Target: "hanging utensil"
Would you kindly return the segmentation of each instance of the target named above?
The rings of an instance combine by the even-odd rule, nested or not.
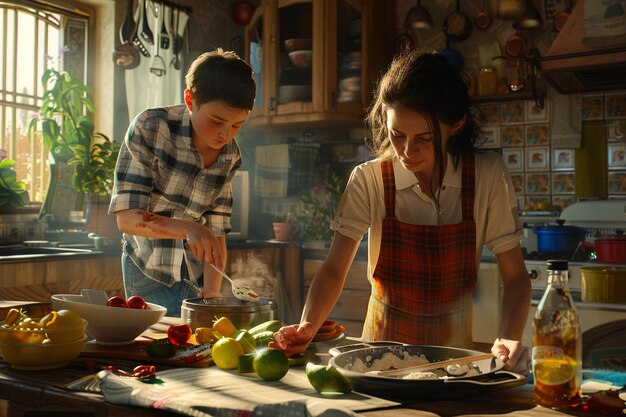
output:
[[[162,4],[160,13],[162,14],[162,20],[160,38],[160,43],[161,49],[169,49],[170,43],[170,31],[167,26],[169,25],[169,18],[168,14],[169,9],[163,4]]]
[[[474,19],[474,23],[477,28],[484,30],[490,27],[492,23],[492,18],[490,13],[485,9],[484,4],[484,0],[481,0],[481,8],[479,12],[475,15]]]
[[[135,13],[136,19],[136,26],[134,34],[132,38],[132,42],[134,45],[144,57],[150,57],[150,53],[147,48],[142,41],[139,35],[139,29],[143,22],[145,18],[144,13],[144,8],[138,3],[137,9]]]
[[[460,4],[458,0],[456,2],[456,10],[446,16],[443,26],[444,32],[449,40],[455,42],[460,42],[466,40],[470,35],[472,31],[472,25],[467,15],[460,11]]]
[[[237,286],[229,276],[224,272],[218,268],[214,264],[210,264],[214,269],[230,282],[232,289],[233,296],[238,299],[244,301],[256,301],[260,300],[260,296],[252,289],[246,286]]]
[[[147,5],[147,0],[143,0],[143,17],[141,30],[140,34],[143,40],[150,44],[154,44],[154,36],[152,30],[151,30],[148,22]]]
[[[113,59],[115,64],[122,67],[125,69],[132,69],[138,67],[140,60],[139,50],[131,43],[133,38],[136,34],[137,29],[137,25],[133,17],[133,0],[127,0],[127,9],[125,17],[120,29],[120,40],[122,44],[114,48],[113,55]]]
[[[153,59],[152,64],[149,71],[158,77],[162,76],[166,74],[166,65],[164,60],[159,54],[161,42],[160,33],[157,33],[156,44],[156,54]],[[162,26],[163,22],[163,6],[161,6],[157,16],[157,28]]]
[[[174,21],[172,30],[173,34],[173,42],[172,47],[173,51],[172,51],[174,55],[170,64],[172,66],[177,70],[180,70],[181,66],[180,57],[179,59],[179,54],[182,48],[182,39],[178,33],[179,14],[180,12],[177,8],[172,12],[172,17]]]

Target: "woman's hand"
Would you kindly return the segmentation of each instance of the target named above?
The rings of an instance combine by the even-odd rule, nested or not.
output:
[[[270,342],[268,346],[282,350],[287,356],[290,356],[305,351],[308,346],[315,335],[315,332],[311,323],[309,322],[302,322],[304,323],[281,327],[274,335],[274,342]]]
[[[520,341],[499,338],[495,340],[490,352],[497,358],[505,363],[505,369],[524,375],[528,375],[531,364],[530,352],[528,347],[523,345]]]

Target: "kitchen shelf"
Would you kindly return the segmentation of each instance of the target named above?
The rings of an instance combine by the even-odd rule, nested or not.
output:
[[[493,95],[475,96],[470,97],[470,101],[475,104],[482,104],[503,102],[518,101],[532,100],[534,99],[532,91],[523,91],[519,92],[515,92],[504,94]],[[537,92],[537,99],[543,101],[545,94],[542,92]]]

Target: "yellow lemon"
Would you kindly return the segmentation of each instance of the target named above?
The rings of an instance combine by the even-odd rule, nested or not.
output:
[[[267,381],[276,381],[281,379],[289,371],[289,361],[285,353],[277,349],[268,347],[258,350],[256,353],[253,362],[253,366],[256,373],[263,379]]]
[[[218,367],[222,369],[234,369],[239,367],[239,356],[244,355],[244,350],[240,343],[234,339],[229,337],[219,339],[212,347],[211,352],[213,360]]]
[[[575,377],[575,361],[571,358],[567,356],[557,359],[544,359],[539,362],[535,363],[533,371],[536,380],[546,385],[560,385],[568,382]]]

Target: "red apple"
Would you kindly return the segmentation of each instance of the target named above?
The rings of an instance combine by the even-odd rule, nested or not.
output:
[[[108,300],[106,304],[107,306],[116,307],[128,308],[128,306],[127,302],[123,297],[119,296],[113,296],[108,299]]]
[[[128,307],[134,309],[147,309],[149,308],[147,304],[143,298],[139,296],[132,296],[126,300]]]

